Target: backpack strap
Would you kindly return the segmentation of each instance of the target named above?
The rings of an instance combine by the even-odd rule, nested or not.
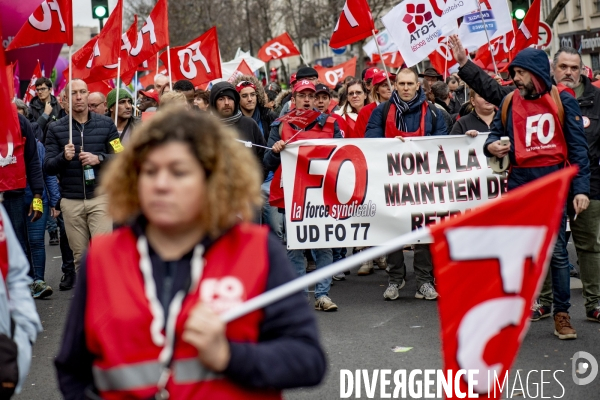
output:
[[[558,118],[561,125],[562,126],[564,126],[564,108],[561,100],[559,91],[557,87],[553,85],[550,93],[553,100],[557,106],[558,112]]]
[[[505,131],[506,133],[506,126],[507,118],[508,108],[512,101],[512,98],[514,94],[514,91],[506,95],[503,102],[501,112],[501,120]]]
[[[390,108],[391,104],[389,100],[384,102],[384,106],[382,114],[382,125],[381,125],[384,132],[385,132],[386,127],[386,123]]]
[[[427,106],[430,112],[431,112],[432,120],[431,118],[432,124],[432,132],[434,131],[437,125],[437,113],[433,110],[437,107],[434,104],[428,101],[426,101]]]

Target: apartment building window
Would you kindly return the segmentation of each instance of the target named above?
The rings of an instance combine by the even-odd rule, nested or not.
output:
[[[561,20],[566,21],[567,19],[567,5],[562,9],[561,16]],[[600,2],[600,0],[593,0],[596,1]]]
[[[575,0],[574,5],[574,17],[580,17],[581,15],[581,0]]]
[[[552,7],[552,0],[542,0],[542,20],[545,20],[548,15],[550,14]]]
[[[594,0],[595,10],[595,14],[600,14],[600,0]]]

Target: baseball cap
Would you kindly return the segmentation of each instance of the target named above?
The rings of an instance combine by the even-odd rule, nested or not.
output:
[[[374,75],[380,72],[381,72],[381,70],[377,68],[373,67],[369,68],[368,68],[365,74],[365,80],[372,79],[374,78]]]
[[[316,91],[315,86],[314,84],[309,81],[305,79],[303,80],[298,80],[294,86],[293,89],[293,93],[299,92],[305,90],[310,90],[314,92]]]
[[[139,93],[140,93],[146,97],[153,99],[158,103],[159,101],[159,93],[154,88],[146,91],[140,90]]]
[[[373,75],[372,85],[376,85],[381,83],[387,80],[388,75],[390,80],[390,81],[394,81],[396,77],[396,75],[392,74],[388,74],[384,71],[378,71],[377,73]]]
[[[316,85],[315,84],[315,88],[316,94],[321,93],[325,93],[331,97],[331,94],[328,87],[325,85],[320,83]]]

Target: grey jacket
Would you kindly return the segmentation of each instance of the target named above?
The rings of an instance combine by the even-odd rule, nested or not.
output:
[[[16,236],[4,207],[0,203],[0,212],[2,216],[2,222],[7,240],[9,267],[6,281],[0,278],[0,332],[10,337],[11,325],[11,317],[15,324],[14,340],[18,347],[18,359],[19,381],[15,393],[19,393],[28,374],[30,367],[32,355],[32,345],[36,342],[37,334],[43,330],[29,286],[32,281],[28,275],[29,263]]]

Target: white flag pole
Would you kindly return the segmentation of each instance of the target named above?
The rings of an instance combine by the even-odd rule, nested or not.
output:
[[[156,57],[157,59],[156,63],[156,67],[155,76],[159,74],[159,54],[157,53]]]
[[[369,248],[350,257],[343,259],[324,268],[318,269],[300,278],[295,279],[287,283],[260,295],[223,314],[220,318],[225,322],[230,322],[253,311],[263,308],[294,293],[301,291],[306,287],[315,283],[325,278],[330,277],[366,262],[377,258],[395,251],[408,244],[413,244],[430,237],[430,228],[422,228],[393,239],[386,242],[379,246]]]
[[[69,105],[69,110],[68,114],[69,120],[69,144],[72,144],[72,137],[73,127],[72,120],[73,116],[72,111],[72,69],[73,68],[72,63],[72,46],[73,45],[69,46],[69,81],[67,87],[68,87]]]
[[[173,86],[172,82],[171,63],[170,50],[170,46],[167,46],[167,57],[168,63],[169,81],[170,88],[172,91],[172,86]]]
[[[481,5],[478,1],[478,9],[483,25],[486,36],[487,42],[491,53],[491,51],[492,47],[490,42],[490,38],[488,32],[484,18],[481,8]],[[499,75],[498,69],[496,63],[492,53],[492,62],[494,66],[496,76],[497,75]]]
[[[389,78],[389,74],[386,67],[380,47],[378,43],[376,34],[374,29],[373,28],[372,33],[379,55],[382,62],[383,68],[386,74],[386,78],[391,91],[395,90],[394,89]]]
[[[121,61],[121,57],[118,58],[117,68],[116,89],[115,118],[114,116],[115,125],[117,128],[118,120],[119,98],[120,84],[120,77]]]

